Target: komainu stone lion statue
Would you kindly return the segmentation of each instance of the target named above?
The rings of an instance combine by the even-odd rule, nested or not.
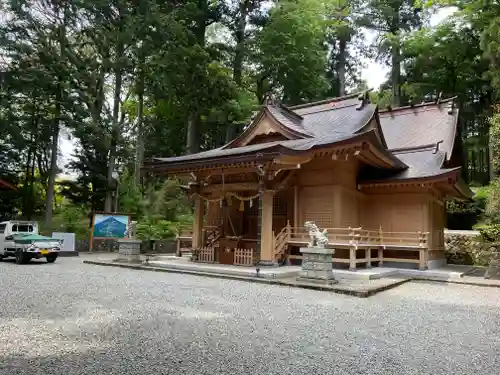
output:
[[[304,225],[308,232],[310,239],[310,241],[308,245],[310,247],[315,247],[324,248],[328,243],[327,233],[327,229],[322,230],[321,232],[315,223],[311,221],[306,221]]]

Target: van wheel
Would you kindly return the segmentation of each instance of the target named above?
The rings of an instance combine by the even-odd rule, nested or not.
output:
[[[50,263],[54,263],[56,261],[57,257],[58,256],[50,255],[46,257],[47,262]]]
[[[23,252],[21,251],[17,251],[15,255],[16,264],[23,264],[27,263],[27,260]]]

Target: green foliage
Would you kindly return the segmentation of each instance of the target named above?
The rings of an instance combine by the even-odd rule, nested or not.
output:
[[[490,184],[488,190],[488,196],[486,202],[485,217],[488,223],[495,224],[500,224],[500,179],[496,177]]]
[[[137,238],[148,241],[153,240],[167,239],[174,238],[178,234],[179,228],[178,224],[165,220],[155,220],[151,218],[144,218],[141,222],[137,224]]]
[[[141,186],[136,172],[144,158],[174,156],[186,152],[188,140],[193,141],[192,151],[220,146],[242,129],[267,95],[272,94],[286,104],[295,104],[341,94],[359,85],[360,69],[366,60],[376,58],[391,68],[391,78],[370,96],[383,109],[393,102],[396,93],[401,104],[457,95],[461,130],[466,149],[468,179],[484,185],[488,182],[488,134],[492,140],[494,170],[498,170],[498,114],[490,114],[491,106],[500,91],[499,39],[498,35],[500,10],[496,4],[479,1],[435,1],[437,5],[456,5],[460,12],[440,26],[428,27],[428,17],[436,8],[414,0],[351,0],[255,0],[232,2],[201,0],[163,2],[144,0],[132,2],[128,0],[102,1],[9,0],[2,3],[6,17],[0,28],[1,81],[0,90],[0,176],[20,186],[20,194],[2,192],[0,207],[2,214],[32,216],[43,213],[43,201],[48,195],[51,170],[51,159],[55,129],[75,141],[76,148],[66,168],[77,174],[76,180],[58,182],[55,198],[66,198],[65,204],[55,199],[55,224],[66,214],[70,228],[72,217],[70,205],[100,211],[116,188],[109,172],[114,168],[120,172],[119,201],[120,211],[131,212],[135,217],[174,222],[191,220],[191,206],[176,181],[147,181]],[[475,198],[473,203],[450,203],[447,208],[453,212],[480,212],[484,205]],[[373,46],[367,46],[363,38],[366,28],[376,34]]]
[[[268,23],[257,36],[256,45],[256,59],[259,64],[258,78],[260,84],[266,83],[267,92],[282,92],[283,103],[291,104],[298,104],[316,99],[322,95],[328,88],[325,73],[325,68],[327,60],[327,51],[325,47],[327,25],[321,17],[325,12],[324,2],[318,0],[284,0],[271,10]]]
[[[484,239],[485,240],[489,242],[499,242],[500,240],[500,224],[490,224],[478,228],[479,231]]]
[[[474,214],[480,216],[484,213],[488,199],[490,187],[482,187],[475,190],[474,196],[470,200],[466,201],[460,200],[450,200],[446,202],[446,209],[447,213],[452,214]]]
[[[490,127],[489,130],[489,135],[490,149],[492,153],[492,166],[494,170],[496,175],[500,175],[500,105],[496,105],[492,116],[489,120]]]

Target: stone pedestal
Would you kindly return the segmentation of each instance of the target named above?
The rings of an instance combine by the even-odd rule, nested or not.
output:
[[[116,262],[135,263],[141,263],[140,252],[141,240],[129,239],[121,239],[117,240],[118,246],[118,258],[115,259]]]
[[[338,281],[334,279],[332,268],[332,256],[334,253],[334,249],[314,248],[306,247],[308,248],[301,248],[300,251],[303,257],[302,264],[302,269],[298,278],[297,281],[309,282],[323,284],[336,284]]]

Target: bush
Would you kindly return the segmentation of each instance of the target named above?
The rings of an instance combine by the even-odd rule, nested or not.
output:
[[[484,240],[490,242],[499,242],[500,240],[500,224],[488,224],[490,225],[485,225],[478,228],[477,228],[481,234]]]
[[[174,238],[178,232],[178,225],[179,224],[164,220],[155,220],[148,218],[143,221],[137,224],[136,233],[139,239],[148,241]]]

